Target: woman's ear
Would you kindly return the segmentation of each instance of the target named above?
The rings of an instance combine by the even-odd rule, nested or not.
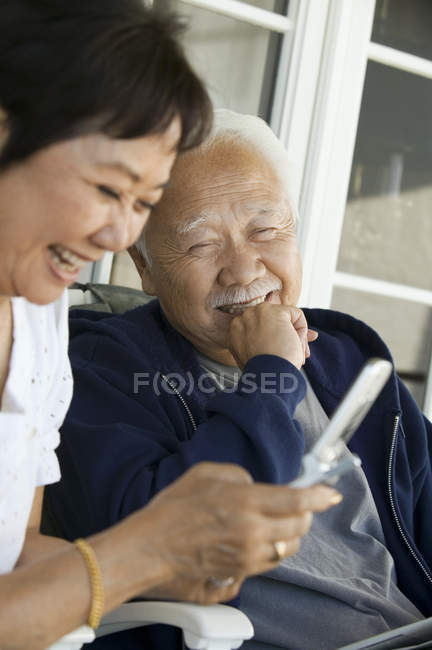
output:
[[[128,252],[131,257],[140,276],[143,290],[146,294],[154,296],[157,295],[151,277],[151,275],[148,263],[145,259],[141,252],[137,249],[135,245],[128,248]]]

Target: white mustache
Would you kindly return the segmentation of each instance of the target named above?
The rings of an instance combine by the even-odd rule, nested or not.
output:
[[[281,281],[275,278],[274,280],[261,281],[257,281],[254,285],[246,287],[236,287],[227,289],[225,292],[215,295],[210,295],[207,300],[209,308],[218,308],[248,302],[265,295],[273,291],[278,291],[282,289],[282,285]]]

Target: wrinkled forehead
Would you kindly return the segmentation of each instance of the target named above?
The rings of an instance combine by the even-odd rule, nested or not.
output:
[[[151,220],[157,228],[165,228],[172,232],[183,234],[203,224],[224,205],[241,204],[245,214],[257,211],[264,212],[288,202],[281,183],[274,169],[261,153],[248,146],[230,141],[220,141],[207,148],[191,151],[179,156],[172,171],[170,185]]]
[[[255,148],[248,142],[238,142],[230,138],[215,140],[211,145],[203,146],[179,156],[173,170],[173,183],[179,182],[179,187],[184,187],[185,183],[197,185],[202,182],[210,186],[213,178],[216,185],[224,175],[238,177],[247,180],[261,179],[274,187],[280,187],[280,182],[274,168],[261,151]]]

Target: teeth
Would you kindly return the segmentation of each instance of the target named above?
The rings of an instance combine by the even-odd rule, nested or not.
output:
[[[49,247],[51,255],[57,266],[63,270],[67,271],[72,273],[79,270],[87,264],[87,260],[85,260],[71,252],[70,250],[60,245],[53,245]]]
[[[266,297],[267,296],[263,296],[255,299],[247,303],[248,304],[241,303],[233,305],[221,307],[221,310],[225,311],[231,314],[237,313],[247,308],[255,306],[264,302]]]

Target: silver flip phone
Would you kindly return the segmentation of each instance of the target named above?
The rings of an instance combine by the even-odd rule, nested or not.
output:
[[[378,358],[372,358],[366,362],[333,414],[325,430],[313,447],[303,458],[299,477],[289,484],[293,487],[306,487],[321,482],[328,482],[333,481],[350,469],[361,464],[360,459],[354,453],[341,459],[344,447],[343,443],[348,442],[368,412],[390,375],[393,366],[389,361]]]

